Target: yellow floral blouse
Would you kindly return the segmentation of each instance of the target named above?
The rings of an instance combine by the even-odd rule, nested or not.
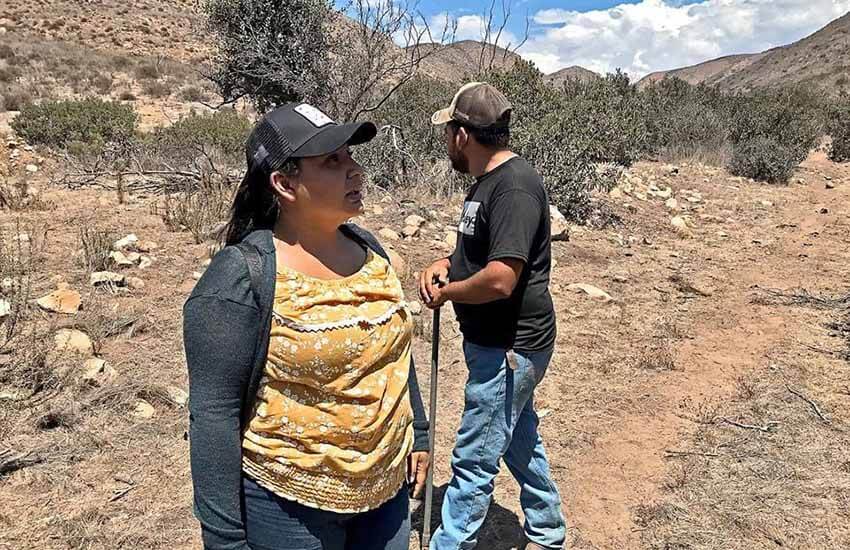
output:
[[[268,359],[258,392],[253,416],[243,436],[243,471],[281,497],[312,507],[341,513],[360,512],[376,508],[396,494],[405,480],[406,458],[413,444],[412,414],[408,391],[408,376],[411,354],[412,318],[396,274],[385,259],[369,250],[363,268],[347,278],[329,280],[317,279],[286,268],[277,274],[273,319]]]

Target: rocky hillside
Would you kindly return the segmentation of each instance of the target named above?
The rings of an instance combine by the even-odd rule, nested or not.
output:
[[[600,77],[600,75],[594,72],[579,66],[571,66],[547,75],[546,76],[545,80],[551,84],[559,86],[568,80],[572,80],[589,81]]]
[[[837,93],[842,90],[850,92],[850,12],[832,22],[821,30],[795,43],[752,55],[734,55],[675,70],[652,73],[640,81],[641,86],[668,76],[676,76],[694,84],[701,83],[719,86],[723,89],[741,91],[792,83],[811,84],[830,93]]]
[[[481,42],[468,40],[453,43],[443,48],[433,44],[420,46],[422,53],[426,56],[421,65],[421,70],[430,77],[455,81],[466,79],[471,74],[475,74],[482,66],[486,67],[491,65],[495,68],[510,68],[517,60],[521,59],[519,55],[495,45],[486,45]]]

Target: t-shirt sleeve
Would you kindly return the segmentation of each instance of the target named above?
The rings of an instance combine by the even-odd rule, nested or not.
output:
[[[527,263],[530,255],[534,238],[539,229],[542,213],[542,205],[540,199],[527,191],[520,189],[514,189],[505,191],[494,197],[490,205],[488,222],[490,239],[488,255],[488,261],[506,258],[520,259]]]

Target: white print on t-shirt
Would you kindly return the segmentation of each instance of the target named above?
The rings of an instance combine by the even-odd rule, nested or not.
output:
[[[463,210],[458,228],[459,232],[465,235],[474,236],[478,211],[482,203],[478,202],[469,201],[464,203]]]
[[[333,124],[334,122],[330,117],[320,110],[308,104],[302,104],[294,108],[294,111],[304,117],[316,127],[318,128],[329,124]]]

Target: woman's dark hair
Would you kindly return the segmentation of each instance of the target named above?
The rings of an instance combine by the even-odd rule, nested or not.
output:
[[[499,120],[498,124],[487,128],[478,128],[474,127],[454,121],[447,123],[455,134],[460,127],[465,128],[470,135],[472,135],[479,144],[486,147],[500,149],[507,149],[510,145],[510,131],[509,127],[510,119],[510,110]]]
[[[225,245],[231,245],[241,242],[249,233],[257,229],[271,229],[275,224],[280,213],[280,207],[279,202],[270,185],[271,172],[264,170],[253,170],[249,169],[237,189],[231,209],[231,216],[226,229]],[[293,176],[297,174],[299,167],[298,159],[288,159],[276,172],[289,176]]]

